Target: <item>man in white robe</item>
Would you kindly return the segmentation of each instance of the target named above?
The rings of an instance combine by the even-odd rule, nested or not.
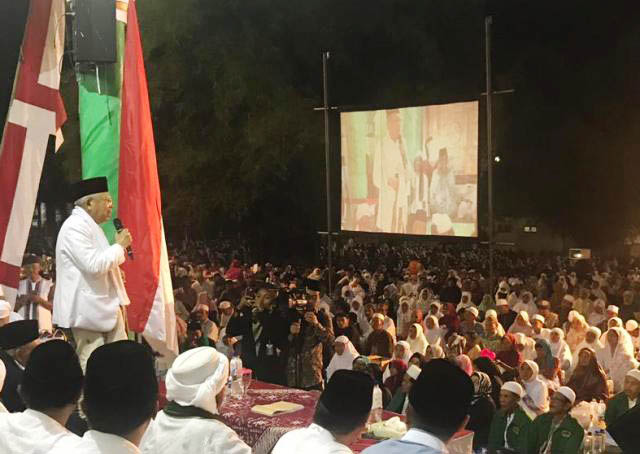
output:
[[[373,391],[373,382],[369,375],[357,371],[338,370],[332,376],[317,403],[313,423],[308,427],[291,431],[282,436],[273,449],[271,454],[289,454],[294,453],[317,454],[353,454],[349,446],[359,439],[365,428],[371,410]]]
[[[75,185],[73,197],[75,206],[71,215],[63,224],[59,233],[56,246],[56,263],[57,283],[54,295],[53,322],[62,328],[71,328],[76,342],[77,352],[84,371],[90,354],[99,346],[127,338],[121,306],[129,305],[129,301],[119,267],[125,261],[125,251],[132,241],[131,235],[126,228],[117,233],[115,239],[116,243],[110,246],[104,233],[99,225],[110,219],[113,205],[105,177],[81,181]]]
[[[27,276],[19,282],[16,305],[14,309],[22,318],[27,320],[31,319],[38,320],[40,331],[53,332],[51,311],[52,305],[49,299],[49,294],[53,284],[51,280],[45,279],[40,275],[41,265],[38,256],[30,255],[23,262],[23,268],[26,272]]]
[[[224,397],[229,371],[229,359],[211,347],[200,347],[185,352],[176,358],[166,377],[167,397],[168,403],[164,410],[158,413],[155,419],[150,425],[141,443],[142,454],[194,454],[198,453],[215,454],[251,454],[251,448],[241,440],[237,434],[219,419],[218,412]]]
[[[31,354],[23,375],[21,393],[27,406],[24,412],[0,414],[0,453],[43,454],[49,453],[59,442],[77,442],[81,439],[67,430],[64,426],[75,409],[82,389],[83,375],[77,356],[73,348],[63,340],[53,340],[37,346]]]
[[[141,452],[138,447],[157,407],[158,386],[152,353],[147,346],[131,341],[123,340],[98,347],[92,354],[87,364],[83,393],[82,408],[92,430],[87,431],[80,440],[63,439],[58,442],[48,454],[137,454]]]
[[[383,232],[405,233],[407,226],[411,177],[405,146],[403,139],[401,115],[398,109],[386,110],[386,131],[375,150],[373,168],[373,184],[379,189],[376,223],[376,227]]]

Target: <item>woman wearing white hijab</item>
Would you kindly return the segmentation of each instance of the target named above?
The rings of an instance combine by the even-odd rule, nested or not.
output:
[[[560,328],[554,328],[551,332],[549,344],[553,355],[559,362],[559,366],[562,370],[569,371],[571,368],[573,357],[570,349],[567,343],[564,339],[564,331]]]
[[[344,369],[347,370],[352,370],[354,360],[359,356],[360,356],[356,349],[351,342],[346,336],[340,336],[335,339],[334,344],[335,352],[326,370],[327,376],[327,383],[335,371]]]
[[[601,324],[607,320],[607,316],[605,310],[606,305],[605,301],[601,299],[597,299],[593,304],[593,308],[592,313],[588,314],[587,321],[589,325],[593,326],[600,327]]]
[[[435,315],[430,315],[425,319],[423,333],[429,345],[441,345],[443,336],[446,331],[439,327],[439,322]]]
[[[585,336],[585,340],[579,345],[578,345],[573,354],[572,369],[575,369],[578,363],[579,357],[579,353],[585,348],[589,348],[593,350],[596,354],[596,358],[598,358],[598,362],[600,362],[601,353],[603,349],[603,345],[600,341],[601,333],[600,329],[596,327],[589,327]]]
[[[194,453],[251,454],[251,448],[240,439],[236,433],[219,419],[219,407],[222,403],[229,373],[229,360],[211,347],[199,347],[185,352],[177,357],[166,376],[166,383],[168,404],[150,424],[141,442],[140,449],[143,454],[186,454]]]
[[[508,332],[514,334],[521,333],[530,338],[533,334],[533,329],[529,320],[529,314],[525,311],[520,311],[513,324],[509,327]]]
[[[406,341],[400,341],[395,344],[392,360],[401,360],[408,365],[412,355],[410,344]],[[383,384],[390,375],[389,367],[386,367],[383,376]]]
[[[526,393],[521,402],[521,406],[526,413],[533,418],[549,411],[549,395],[547,385],[538,377],[539,371],[538,365],[533,361],[527,360],[520,366],[519,375]]]
[[[432,292],[430,288],[426,287],[421,290],[418,298],[416,302],[416,307],[421,310],[425,315],[429,311],[430,305],[432,301]]]
[[[566,337],[566,341],[572,352],[575,352],[577,348],[585,339],[589,326],[583,316],[576,311],[570,311],[568,315],[568,321],[565,329],[567,333]]]
[[[417,353],[424,355],[429,344],[423,332],[423,329],[421,325],[415,322],[411,327],[409,331],[409,335],[407,339],[412,354]]]
[[[608,375],[614,381],[614,393],[622,391],[624,384],[624,379],[628,371],[639,366],[633,356],[634,352],[633,345],[629,335],[621,328],[615,327],[608,330],[605,334],[605,341],[604,346],[599,357],[600,364]]]
[[[399,338],[404,339],[408,337],[411,324],[412,314],[414,310],[413,305],[410,298],[406,296],[402,296],[399,301],[399,305],[397,313],[397,333]]]

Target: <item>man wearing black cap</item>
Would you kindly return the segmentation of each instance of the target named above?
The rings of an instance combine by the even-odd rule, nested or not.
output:
[[[61,327],[72,329],[77,351],[83,370],[92,351],[104,344],[127,338],[121,307],[128,305],[129,301],[118,266],[125,261],[125,249],[133,242],[130,233],[125,228],[115,235],[115,244],[110,246],[106,237],[99,225],[110,220],[113,205],[105,176],[81,181],[74,186],[73,197],[75,206],[71,215],[61,227],[56,244],[56,267],[57,283],[54,295],[53,322]]]
[[[281,438],[273,449],[272,454],[308,453],[319,454],[352,454],[351,448],[347,447],[358,440],[365,428],[372,405],[373,387],[373,382],[369,376],[361,372],[345,370],[338,370],[332,376],[327,386],[321,395],[317,404],[313,422],[309,427],[292,431],[286,434]]]
[[[78,442],[80,438],[70,432],[64,427],[75,408],[82,389],[83,375],[76,353],[68,343],[62,340],[51,340],[36,347],[31,354],[23,375],[20,391],[28,409],[20,413],[0,414],[0,453],[47,453],[60,441]]]
[[[362,454],[439,454],[447,452],[446,444],[456,432],[464,428],[469,418],[468,414],[474,390],[473,384],[469,376],[454,364],[442,359],[436,359],[427,363],[409,393],[409,403],[407,409],[407,422],[410,428],[402,439],[385,441],[364,450]]]
[[[6,370],[6,377],[4,385],[0,394],[0,399],[9,412],[17,412],[24,411],[26,407],[18,392],[18,386],[21,382],[23,377],[23,372],[33,350],[39,343],[39,339],[38,324],[37,320],[25,320],[10,323],[0,328],[0,360],[4,363]]]
[[[144,433],[156,411],[158,387],[151,350],[144,345],[125,340],[103,345],[93,352],[87,363],[82,408],[87,418],[91,430],[87,431],[79,442],[67,440],[58,442],[50,454],[114,454],[118,453],[140,454],[139,446]]]

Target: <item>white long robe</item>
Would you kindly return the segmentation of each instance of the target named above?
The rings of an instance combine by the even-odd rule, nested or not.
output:
[[[273,449],[271,454],[290,454],[294,453],[315,454],[352,454],[351,448],[337,442],[330,432],[318,425],[312,423],[309,427],[304,428],[291,431],[282,436]]]
[[[120,305],[128,305],[129,301],[118,266],[125,261],[124,249],[118,243],[110,246],[103,231],[81,207],[75,207],[71,215],[61,227],[56,244],[56,273],[57,283],[54,294],[53,313],[53,323],[65,328],[80,328],[97,332],[110,332],[116,325]]]
[[[178,418],[166,415],[162,410],[150,424],[141,442],[140,449],[143,454],[251,454],[251,448],[239,438],[236,433],[222,422],[214,419],[207,419],[196,417]]]
[[[80,438],[66,429],[56,421],[43,413],[30,409],[20,413],[0,413],[0,453],[41,454],[49,453],[60,441],[80,442]]]
[[[18,312],[24,319],[37,319],[39,323],[39,330],[52,332],[52,315],[50,310],[39,304],[29,303],[22,306]],[[32,290],[36,288],[37,284],[28,279],[24,279],[20,281],[18,291],[18,297],[29,294]],[[38,294],[43,299],[48,300],[49,292],[53,284],[51,280],[41,278],[40,281],[40,286]]]
[[[376,221],[376,226],[383,232],[405,233],[408,214],[408,199],[410,191],[410,178],[408,164],[403,160],[402,156],[404,145],[391,139],[387,132],[375,151],[372,176],[373,184],[379,189],[378,209]],[[389,186],[389,179],[398,178],[397,190]],[[391,228],[396,218],[395,229]]]

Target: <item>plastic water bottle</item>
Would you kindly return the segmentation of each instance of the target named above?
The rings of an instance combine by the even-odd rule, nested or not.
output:
[[[234,353],[234,355],[230,362],[230,370],[231,392],[232,397],[242,397],[242,371],[243,365],[241,360],[237,353]]]
[[[594,442],[594,453],[597,454],[602,454],[605,452],[606,448],[606,438],[605,431],[601,429],[598,429],[595,434],[593,444]]]
[[[583,454],[594,454],[594,438],[593,434],[589,430],[584,437],[583,442],[583,451],[582,449]]]

